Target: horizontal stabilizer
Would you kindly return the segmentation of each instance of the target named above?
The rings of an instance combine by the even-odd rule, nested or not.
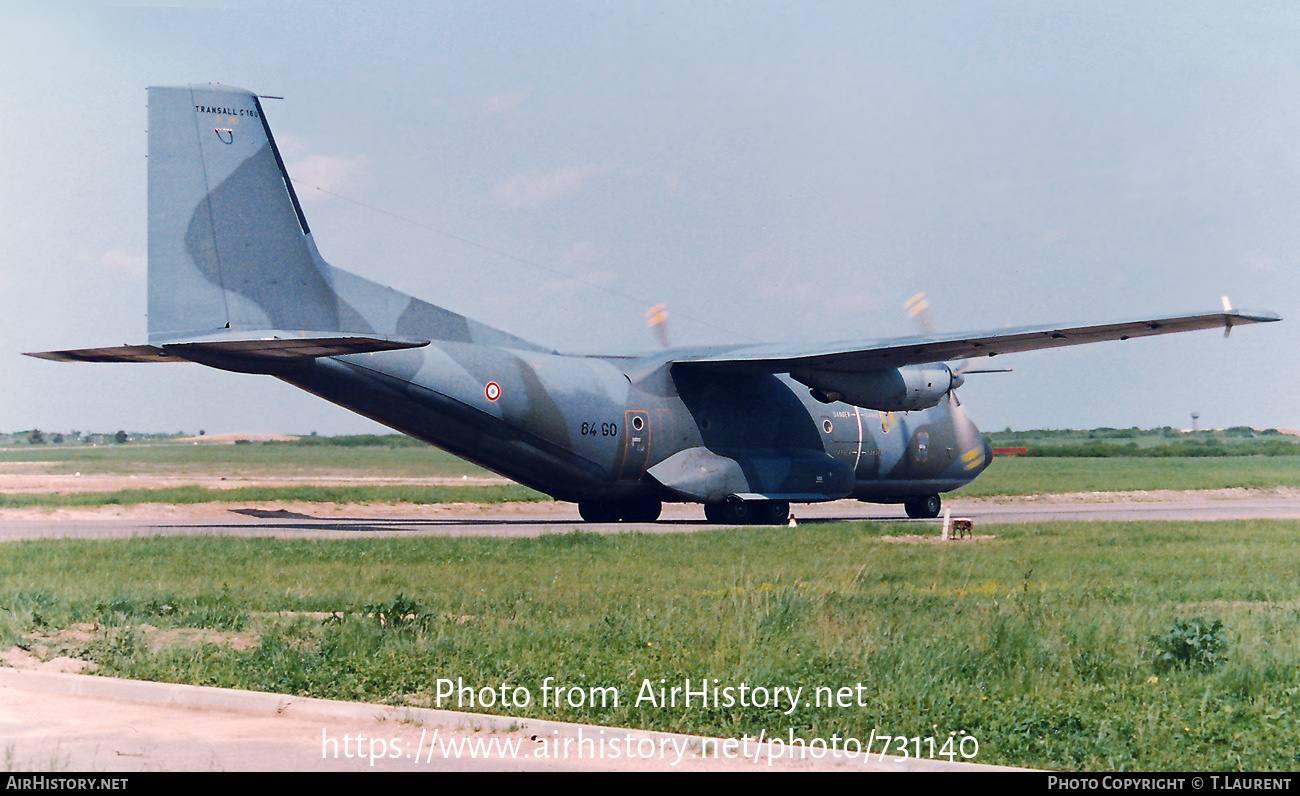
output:
[[[133,362],[183,362],[187,360],[164,353],[162,349],[152,345],[125,345],[114,347],[38,352],[29,352],[24,355],[55,361],[116,363]]]
[[[297,333],[270,332],[251,337],[242,332],[238,337],[221,337],[164,344],[163,351],[190,360],[196,355],[225,355],[261,359],[295,359],[337,356],[414,348],[428,345],[430,341],[390,336],[319,332]]]
[[[58,361],[89,362],[169,362],[203,361],[206,365],[215,358],[230,357],[245,360],[279,362],[414,348],[428,345],[430,341],[374,335],[268,332],[254,336],[220,337],[153,345],[140,345],[28,353],[29,356]]]

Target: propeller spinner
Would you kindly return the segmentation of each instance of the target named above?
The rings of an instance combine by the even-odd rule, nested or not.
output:
[[[908,315],[915,319],[922,334],[928,336],[932,334],[932,326],[928,310],[930,305],[925,292],[918,292],[906,301],[904,305]],[[954,366],[947,366],[951,375],[949,387],[947,393],[949,398],[960,404],[953,392],[965,383],[965,375],[971,374],[1011,372],[1011,368],[984,368],[976,369],[970,367],[970,360],[966,359]]]

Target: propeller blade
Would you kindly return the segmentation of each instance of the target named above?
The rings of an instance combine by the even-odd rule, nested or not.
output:
[[[646,316],[648,325],[655,334],[662,348],[666,348],[670,347],[669,337],[666,323],[668,316],[666,304],[661,303],[651,308],[646,312]]]
[[[971,368],[971,359],[965,359],[954,365],[948,365],[951,379],[948,395],[956,401],[954,391],[965,383],[966,374],[1005,372],[1011,372],[1011,368]],[[928,313],[929,303],[925,293],[920,292],[908,299],[904,305],[909,316],[915,318],[923,333],[929,335],[932,331]]]
[[[928,335],[932,332],[928,312],[929,303],[925,293],[921,292],[916,294],[907,300],[904,305],[909,316],[915,319],[919,326],[923,334]]]

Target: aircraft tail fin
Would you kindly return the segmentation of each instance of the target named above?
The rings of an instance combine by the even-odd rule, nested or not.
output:
[[[219,340],[219,351],[231,356],[239,342],[241,355],[255,354],[261,360],[395,350],[434,340],[477,342],[536,350],[536,345],[331,266],[320,257],[257,95],[247,90],[219,85],[149,88],[148,233],[148,342],[189,359],[177,346],[200,342],[205,353]],[[318,341],[304,349],[268,340],[308,339]]]
[[[317,253],[304,216],[256,95],[246,90],[217,85],[149,88],[148,235],[149,336],[152,343],[193,338],[229,330],[368,331],[350,326],[340,314],[339,300],[328,280],[329,270]]]

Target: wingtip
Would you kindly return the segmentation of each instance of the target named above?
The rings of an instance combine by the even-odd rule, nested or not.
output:
[[[1281,316],[1274,312],[1265,310],[1247,310],[1235,309],[1222,313],[1227,317],[1231,317],[1234,321],[1257,322],[1276,322],[1282,320]]]

